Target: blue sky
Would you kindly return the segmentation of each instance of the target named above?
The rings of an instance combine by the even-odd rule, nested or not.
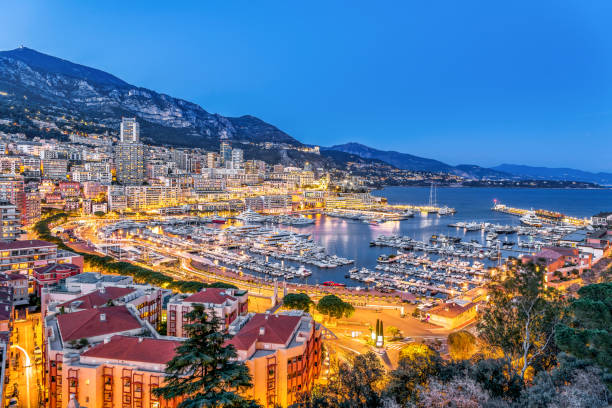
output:
[[[21,45],[107,71],[129,82],[199,103],[208,111],[233,116],[252,114],[274,124],[305,143],[329,145],[352,141],[446,161],[451,164],[470,163],[492,166],[503,162],[612,171],[612,7],[611,1],[398,1],[212,1],[182,2],[3,0],[0,21],[0,49],[11,49]]]

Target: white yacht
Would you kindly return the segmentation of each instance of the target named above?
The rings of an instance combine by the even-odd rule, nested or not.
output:
[[[255,223],[260,223],[265,222],[266,218],[258,213],[250,209],[247,209],[238,215],[236,218],[237,219],[244,222]]]
[[[536,215],[533,211],[529,211],[531,212],[528,212],[520,218],[520,222],[525,225],[537,227],[541,227],[542,226],[542,222],[540,218],[536,216]]]
[[[453,208],[447,207],[448,206],[444,206],[440,208],[439,207],[438,214],[442,216],[447,215],[451,215],[455,213],[457,211]]]

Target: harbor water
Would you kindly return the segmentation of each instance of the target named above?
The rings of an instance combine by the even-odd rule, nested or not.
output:
[[[396,253],[396,248],[370,247],[370,242],[381,235],[401,235],[427,242],[432,236],[441,234],[461,238],[465,241],[475,240],[485,244],[485,233],[481,231],[466,232],[462,229],[448,227],[449,223],[464,222],[482,222],[506,225],[519,225],[519,217],[491,210],[495,201],[514,207],[552,210],[576,217],[589,217],[601,211],[612,210],[612,189],[556,189],[466,188],[438,187],[437,192],[437,204],[452,207],[458,211],[454,215],[446,216],[417,214],[414,218],[401,221],[391,221],[373,225],[357,220],[338,218],[321,215],[317,216],[315,224],[297,227],[282,226],[282,229],[303,233],[310,233],[315,242],[325,247],[328,253],[355,260],[355,264],[333,268],[320,268],[310,265],[311,276],[301,281],[313,284],[328,281],[344,283],[348,286],[359,286],[359,283],[345,277],[349,269],[366,267],[372,270],[377,264],[378,255]],[[430,191],[428,187],[419,188],[391,187],[372,193],[387,198],[390,204],[404,204],[423,205],[429,202]],[[499,239],[516,241],[530,239],[513,234]]]

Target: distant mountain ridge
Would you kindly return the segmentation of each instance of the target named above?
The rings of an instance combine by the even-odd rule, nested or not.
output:
[[[415,171],[419,171],[437,173],[441,172],[454,174],[463,177],[475,179],[489,178],[490,179],[509,179],[513,177],[509,174],[475,165],[465,165],[453,166],[437,160],[425,158],[395,151],[384,151],[373,148],[357,143],[352,142],[340,145],[333,146],[327,149],[350,153],[365,158],[380,160],[401,169]]]
[[[25,106],[45,112],[65,113],[118,128],[121,116],[135,116],[144,121],[143,130],[149,129],[152,140],[161,143],[205,147],[216,144],[223,133],[231,139],[253,142],[274,142],[301,145],[301,143],[276,127],[253,116],[230,117],[209,113],[197,104],[130,84],[108,73],[44,54],[28,48],[22,47],[14,50],[0,52],[0,91],[4,92],[0,98],[0,105]]]
[[[537,180],[544,180],[577,181],[585,181],[607,186],[612,186],[612,173],[601,172],[597,173],[569,168],[559,168],[539,167],[523,165],[509,164],[503,164],[491,168],[495,170],[512,174],[519,177]]]
[[[543,180],[589,182],[605,186],[612,186],[612,173],[596,173],[568,168],[556,168],[538,167],[509,164],[503,164],[495,167],[489,168],[468,164],[453,166],[437,160],[429,159],[395,151],[383,151],[357,143],[352,142],[333,146],[326,149],[345,152],[365,158],[380,160],[401,169],[416,171],[435,172],[445,172],[472,179],[511,180]]]

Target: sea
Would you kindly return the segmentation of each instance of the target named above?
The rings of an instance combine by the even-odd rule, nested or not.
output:
[[[303,233],[310,233],[315,241],[326,248],[328,253],[355,260],[356,264],[328,269],[323,269],[310,265],[306,265],[313,275],[299,281],[312,284],[328,281],[344,283],[348,286],[359,286],[360,283],[345,277],[349,269],[366,267],[371,270],[376,266],[378,255],[395,253],[396,249],[392,248],[370,247],[370,242],[380,235],[404,235],[420,241],[428,241],[433,234],[442,234],[459,237],[468,241],[475,239],[484,244],[486,238],[482,232],[466,232],[462,229],[452,228],[447,225],[459,221],[469,222],[473,221],[509,225],[519,225],[518,217],[493,211],[492,208],[495,202],[514,207],[529,209],[543,209],[560,212],[574,217],[587,218],[602,211],[612,211],[612,189],[553,189],[437,187],[436,192],[436,201],[439,206],[445,205],[456,209],[455,215],[447,216],[417,214],[414,218],[371,225],[361,221],[330,217],[323,215],[316,216],[315,224],[305,226],[281,228]],[[389,187],[381,190],[373,191],[373,195],[387,198],[389,204],[428,205],[431,191],[429,187]],[[514,234],[506,238],[513,240],[521,239]]]

